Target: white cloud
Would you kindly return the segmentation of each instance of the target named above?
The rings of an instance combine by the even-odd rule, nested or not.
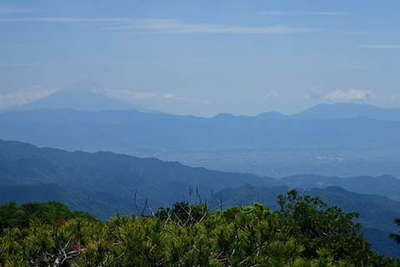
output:
[[[167,93],[168,94],[163,94],[161,97],[165,100],[169,102],[179,102],[190,103],[208,105],[212,103],[210,102],[212,101],[193,98],[184,97],[180,96],[176,96],[175,94]]]
[[[400,44],[396,45],[398,44],[392,44],[388,45],[384,44],[379,44],[381,45],[363,45],[359,46],[362,48],[373,49],[400,49]]]
[[[39,86],[36,86],[28,88],[12,91],[10,92],[0,93],[0,108],[6,108],[29,103],[55,93],[58,90],[52,89],[51,89]]]
[[[149,100],[157,98],[157,94],[155,93],[141,91],[123,90],[114,90],[108,89],[110,90],[105,90],[104,92],[106,95],[130,101],[141,100]]]
[[[134,30],[138,31],[162,33],[181,34],[264,34],[290,34],[311,32],[318,31],[318,29],[308,28],[292,27],[279,25],[265,26],[244,26],[217,24],[197,23],[188,23],[173,19],[136,19],[123,17],[109,18],[67,17],[23,17],[19,18],[0,18],[0,23],[81,23],[106,24],[110,30]]]
[[[112,27],[111,29],[120,30],[142,30],[162,33],[185,34],[287,34],[302,33],[316,31],[316,29],[304,28],[290,27],[277,25],[271,26],[240,26],[217,24],[199,24],[182,22],[178,20],[164,19],[143,19],[129,25],[124,25],[116,27]]]
[[[374,93],[370,90],[349,89],[345,90],[336,90],[332,91],[322,97],[326,100],[334,102],[360,102],[365,101],[373,97]]]
[[[340,11],[309,11],[289,10],[273,10],[271,11],[264,11],[260,12],[261,15],[276,16],[340,16],[347,15],[347,13]]]
[[[269,99],[270,98],[275,98],[280,96],[279,92],[275,90],[270,90],[265,93],[265,97]]]
[[[174,94],[170,93],[147,92],[143,91],[138,91],[126,89],[120,90],[105,90],[105,94],[109,96],[117,98],[130,102],[134,103],[138,101],[141,102],[151,102],[174,103],[179,103],[177,102],[186,103],[190,103],[207,105],[211,104],[211,101],[202,99],[191,98],[182,96],[178,96]]]

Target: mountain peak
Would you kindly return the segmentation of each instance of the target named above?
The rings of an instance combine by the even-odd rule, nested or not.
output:
[[[59,90],[48,96],[33,102],[20,107],[20,109],[28,110],[45,109],[70,109],[86,111],[115,110],[123,110],[136,109],[130,104],[116,99],[108,96],[103,93],[99,90],[91,88],[84,89],[74,87],[76,88]]]
[[[332,104],[320,104],[306,110],[293,116],[297,118],[304,119],[343,119],[360,118],[364,118],[382,120],[400,120],[400,109],[396,109],[382,108],[375,106],[367,104],[357,103],[334,103]]]

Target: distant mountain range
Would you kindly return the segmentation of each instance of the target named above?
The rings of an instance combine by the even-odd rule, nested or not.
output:
[[[219,208],[221,203],[224,208],[236,205],[243,205],[255,202],[262,202],[276,209],[276,196],[283,194],[290,188],[297,188],[302,192],[320,197],[331,205],[337,205],[349,211],[358,211],[361,215],[360,220],[365,227],[365,231],[374,235],[372,242],[378,239],[385,243],[384,253],[392,253],[390,240],[384,238],[389,232],[395,230],[391,220],[400,215],[400,202],[384,197],[387,192],[392,193],[400,186],[400,181],[391,177],[377,177],[331,178],[311,176],[301,176],[278,179],[253,175],[213,171],[202,168],[191,168],[175,162],[165,162],[155,159],[144,159],[123,155],[101,152],[97,153],[71,152],[48,148],[39,148],[25,143],[5,141],[0,141],[0,202],[14,201],[23,202],[56,200],[67,204],[74,209],[87,211],[102,218],[118,213],[148,213],[162,206],[167,206],[177,201],[207,201],[213,208]],[[342,178],[345,189],[329,186],[339,184]],[[368,186],[362,187],[363,181],[368,181]],[[352,191],[363,191],[363,195]],[[371,195],[373,192],[382,196]],[[326,180],[325,185],[320,182]]]
[[[288,115],[278,112],[268,112],[262,113],[254,117],[261,119],[272,120],[327,120],[359,119],[367,119],[391,121],[400,121],[400,108],[382,108],[368,104],[348,103],[334,103],[330,104],[319,104],[296,114]],[[215,117],[232,118],[236,117],[247,118],[252,118],[249,116],[236,116],[229,114],[220,114]]]
[[[320,104],[305,110],[299,113],[291,115],[287,115],[277,112],[268,112],[259,114],[257,117],[270,120],[271,119],[288,119],[311,120],[330,120],[353,119],[361,118],[368,119],[381,120],[396,121],[400,121],[400,108],[381,108],[371,105],[366,104],[344,103],[337,103],[333,104]]]
[[[15,107],[14,110],[68,109],[84,111],[98,111],[121,110],[145,110],[125,101],[110,96],[103,91],[99,90],[97,85],[93,83],[87,83],[85,84],[76,84],[67,89],[58,90],[47,96],[22,106]],[[256,118],[265,119],[291,119],[314,120],[328,120],[347,119],[362,118],[380,120],[389,120],[400,121],[400,108],[381,108],[366,104],[344,103],[337,103],[335,104],[320,104],[293,115],[287,115],[277,112],[268,112],[257,115]],[[250,116],[234,116],[230,114],[221,114],[214,117],[219,119],[245,118],[250,118]]]
[[[308,111],[296,115],[283,117],[287,119],[265,119],[271,116],[257,116],[253,117],[224,114],[209,119],[197,117],[172,115],[157,113],[146,113],[133,110],[123,110],[91,112],[71,109],[33,109],[0,114],[0,123],[4,126],[0,134],[0,138],[32,142],[39,145],[47,145],[71,149],[76,149],[79,144],[85,143],[83,150],[110,150],[120,152],[133,152],[137,149],[199,150],[262,149],[298,149],[307,148],[311,149],[338,148],[376,148],[400,146],[400,120],[379,120],[356,116],[352,118],[324,119],[315,120],[306,115]],[[62,99],[62,94],[56,98]]]
[[[400,201],[400,179],[391,176],[369,177],[371,176],[350,177],[343,178],[335,177],[328,177],[313,175],[295,175],[297,176],[286,177],[279,180],[293,188],[301,188],[305,189],[335,187],[341,187],[350,191],[365,194],[373,194],[388,197]]]
[[[0,113],[0,138],[71,150],[98,151],[109,151],[145,157],[156,157],[164,160],[178,161],[191,166],[202,166],[225,171],[248,172],[269,176],[287,176],[299,173],[313,173],[330,176],[384,175],[389,174],[400,176],[400,117],[397,109],[380,109],[369,105],[343,104],[321,105],[298,114],[288,116],[277,113],[268,113],[255,116],[235,116],[228,114],[221,114],[212,118],[203,118],[191,116],[182,116],[122,109],[95,111],[81,110],[78,106],[97,107],[76,102],[77,106],[66,105],[64,109],[53,109],[44,102],[56,103],[51,98],[64,99],[63,94],[58,94],[16,111]],[[100,98],[109,104],[102,106],[112,108],[114,105],[106,99]],[[123,107],[118,102],[114,106]]]

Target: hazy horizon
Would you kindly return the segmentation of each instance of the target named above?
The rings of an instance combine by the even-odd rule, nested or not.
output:
[[[80,88],[72,88],[70,89],[61,89],[44,91],[42,95],[38,95],[31,99],[19,99],[21,103],[15,103],[5,107],[0,107],[0,111],[9,112],[23,110],[56,109],[68,109],[80,111],[100,111],[123,110],[134,110],[142,112],[161,113],[173,115],[185,115],[208,118],[225,114],[237,116],[255,116],[270,113],[275,113],[287,116],[296,115],[316,109],[320,111],[323,106],[334,106],[338,108],[344,108],[351,109],[343,112],[351,112],[350,110],[355,108],[360,111],[360,109],[366,112],[369,109],[393,110],[397,110],[390,107],[384,107],[363,102],[323,102],[314,104],[292,112],[286,112],[279,110],[263,110],[257,113],[249,114],[245,114],[223,111],[213,114],[194,114],[182,112],[166,112],[162,110],[157,110],[120,96],[114,96],[108,91],[96,90],[95,88],[87,90]],[[27,94],[28,97],[32,95]]]
[[[77,84],[94,84],[97,89],[141,107],[168,113],[210,116],[220,113],[252,115],[268,111],[277,111],[287,114],[295,113],[320,103],[348,102],[353,103],[366,103],[384,107],[400,107],[399,79],[398,74],[400,45],[397,12],[400,2],[390,0],[383,3],[368,1],[296,1],[244,1],[234,0],[190,2],[180,1],[131,1],[127,2],[99,0],[58,2],[47,0],[29,0],[22,2],[4,0],[0,5],[0,76],[0,107],[6,107],[31,101],[47,95],[56,90],[73,87]]]

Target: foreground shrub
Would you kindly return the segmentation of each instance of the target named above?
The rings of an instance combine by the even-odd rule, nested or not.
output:
[[[399,266],[395,260],[383,258],[375,254],[367,243],[359,233],[359,226],[352,221],[357,214],[347,213],[337,207],[328,207],[317,198],[299,195],[294,190],[279,198],[280,211],[273,211],[260,204],[244,207],[237,207],[222,211],[210,212],[204,204],[192,206],[187,203],[177,203],[172,208],[160,209],[154,216],[148,217],[126,216],[115,216],[105,223],[93,220],[89,217],[80,216],[56,223],[42,222],[38,219],[32,220],[27,224],[18,224],[3,229],[0,238],[0,263],[6,266]]]

